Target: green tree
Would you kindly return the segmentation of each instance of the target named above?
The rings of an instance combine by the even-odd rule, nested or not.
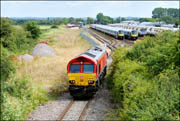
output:
[[[161,18],[161,17],[166,15],[166,12],[164,8],[158,7],[160,8],[155,8],[152,12],[153,15],[152,18]]]
[[[169,24],[173,23],[173,18],[170,16],[162,16],[160,19],[160,20],[166,22],[164,23]]]
[[[30,31],[30,37],[34,39],[36,39],[40,36],[41,32],[39,27],[37,23],[38,22],[33,21],[29,21],[28,23],[24,25],[24,29],[28,31],[29,33]]]
[[[66,24],[68,23],[68,19],[67,18],[63,18],[63,24],[67,25]]]
[[[122,17],[121,20],[122,21],[126,21],[126,18]]]
[[[118,23],[120,23],[121,22],[121,18],[119,17],[117,18],[116,18],[115,22]]]
[[[103,16],[104,18],[103,13],[98,13],[96,17],[97,19],[97,21],[100,25],[103,21]]]
[[[94,19],[89,17],[87,19],[87,24],[93,24],[94,23]]]
[[[167,16],[171,16],[171,17],[175,18],[179,17],[179,11],[180,13],[179,9],[174,8],[170,8],[168,9],[167,10]]]
[[[102,23],[106,25],[106,24],[113,23],[113,18],[112,18],[108,16],[104,16],[102,22]]]
[[[179,18],[175,18],[177,19],[174,19],[175,26],[178,27],[176,26],[180,25],[180,21]]]
[[[68,22],[75,22],[75,18],[71,17],[68,19]]]
[[[81,18],[76,18],[75,21],[78,22],[82,22],[85,21]]]
[[[0,25],[1,25],[0,30],[0,36],[1,38],[6,36],[6,37],[10,35],[12,32],[12,28],[11,24],[14,23],[12,21],[6,18],[1,18]]]

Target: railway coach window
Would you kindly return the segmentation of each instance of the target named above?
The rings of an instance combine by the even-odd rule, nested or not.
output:
[[[78,64],[71,64],[70,67],[70,72],[73,73],[80,73],[80,66],[82,65]]]
[[[84,64],[83,67],[83,72],[86,73],[94,73],[94,65],[92,64]]]

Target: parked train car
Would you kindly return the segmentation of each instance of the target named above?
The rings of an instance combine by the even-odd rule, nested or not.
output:
[[[96,93],[96,92],[101,84],[103,79],[106,74],[107,62],[108,54],[105,48],[97,47],[93,47],[95,48],[92,48],[83,53],[69,61],[68,65],[67,66],[67,71],[69,83],[69,90],[70,94],[74,97],[91,96]]]
[[[123,30],[124,32],[125,38],[131,40],[136,40],[138,37],[138,32],[136,30],[127,29]]]
[[[124,39],[124,33],[122,29],[118,27],[112,27],[104,25],[92,24],[90,27],[94,29],[102,32],[113,36],[118,39],[119,38],[120,39]]]

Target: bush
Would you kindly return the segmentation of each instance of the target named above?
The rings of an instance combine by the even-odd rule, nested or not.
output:
[[[35,39],[36,39],[40,36],[41,32],[41,31],[37,23],[38,22],[32,21],[30,21],[24,25],[24,29],[28,31],[29,33],[30,31],[30,36],[28,37]]]
[[[163,71],[165,69],[171,68],[173,64],[174,65],[177,67],[179,66],[180,52],[180,43],[179,36],[180,38],[179,32],[173,33],[169,32],[165,32],[159,35],[154,38],[150,37],[146,37],[144,41],[137,44],[130,50],[126,52],[126,56],[127,58],[132,60],[136,60],[139,62],[145,62],[147,67],[148,67],[150,72],[153,72],[154,75],[156,75]]]
[[[12,23],[14,23],[10,20],[6,18],[1,18],[0,25],[1,25],[0,30],[0,36],[1,38],[9,36],[12,32]]]
[[[33,84],[28,81],[30,79],[26,78],[18,79],[15,78],[3,83],[2,90],[2,95],[1,110],[2,108],[1,116],[2,120],[24,120],[28,114],[40,104],[44,103],[48,99],[46,95],[47,95],[45,91],[35,85],[31,85]]]
[[[0,64],[1,72],[1,94],[2,92],[1,99],[1,109],[2,109],[0,114],[2,120],[24,120],[28,113],[32,111],[36,107],[40,104],[44,103],[48,98],[46,92],[42,89],[38,87],[31,82],[28,81],[30,80],[26,77],[19,79],[15,77],[16,73],[16,69],[12,62],[11,61],[10,56],[13,54],[30,50],[37,41],[38,40],[32,39],[32,38],[36,38],[39,36],[37,30],[38,26],[27,26],[29,27],[36,30],[32,30],[30,34],[29,32],[24,30],[21,26],[16,27],[12,26],[12,22],[7,19],[1,19],[1,50],[1,59],[0,57],[1,65]],[[27,38],[31,35],[33,37],[31,38]]]
[[[29,36],[31,36],[31,32],[30,34],[29,32],[24,30],[21,26],[17,27],[13,27],[11,24],[13,23],[9,20],[7,19],[2,19],[1,24],[2,24],[1,31],[1,40],[3,47],[8,49],[8,51],[10,51],[14,53],[20,52],[28,49],[31,49],[33,46],[37,41],[37,40],[30,38],[26,38]]]
[[[120,49],[116,50],[113,56],[112,70],[108,76],[108,83],[109,87],[112,91],[113,96],[116,101],[122,106],[112,114],[110,113],[110,119],[127,120],[179,120],[180,108],[180,98],[179,94],[180,82],[180,67],[179,63],[180,57],[179,33],[164,32],[156,37],[146,37],[143,41],[138,43],[131,48],[125,49]]]
[[[6,49],[1,46],[1,54],[2,52],[0,60],[1,64],[0,63],[1,73],[1,81],[6,81],[10,76],[12,74],[15,72],[15,68],[12,63],[8,57],[9,52],[6,50],[8,49]]]
[[[51,27],[52,29],[57,28],[59,27],[56,25],[52,25]]]

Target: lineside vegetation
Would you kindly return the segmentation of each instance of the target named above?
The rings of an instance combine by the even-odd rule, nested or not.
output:
[[[0,57],[1,65],[1,111],[0,115],[2,120],[25,120],[27,115],[41,104],[47,103],[47,101],[57,99],[62,92],[66,91],[67,86],[66,85],[66,66],[69,60],[73,57],[83,52],[92,46],[80,36],[80,30],[67,29],[63,25],[54,27],[48,26],[38,26],[36,22],[30,21],[23,25],[13,25],[13,22],[8,19],[1,18],[1,59]],[[18,61],[18,56],[24,54],[32,54],[32,48],[40,41],[47,42],[54,50],[57,56],[51,57],[34,57],[33,62]]]
[[[1,119],[4,120],[23,120],[28,113],[33,109],[40,104],[48,100],[45,91],[40,88],[36,85],[33,85],[33,84],[29,82],[29,77],[27,76],[20,78],[17,77],[17,71],[18,67],[15,63],[15,54],[19,54],[24,53],[30,51],[37,42],[41,32],[39,28],[36,23],[37,22],[29,22],[26,24],[22,26],[18,26],[14,27],[12,22],[8,19],[1,18],[1,50],[1,59],[0,57],[1,65],[0,64],[1,72]]]
[[[180,108],[180,54],[180,36],[179,31],[175,33],[170,32],[166,31],[166,32],[161,33],[155,37],[145,37],[144,40],[137,43],[133,47],[129,48],[117,49],[114,54],[113,57],[112,69],[109,74],[108,79],[108,85],[112,92],[114,101],[117,101],[120,105],[115,112],[106,114],[112,119],[125,120],[179,120]]]

